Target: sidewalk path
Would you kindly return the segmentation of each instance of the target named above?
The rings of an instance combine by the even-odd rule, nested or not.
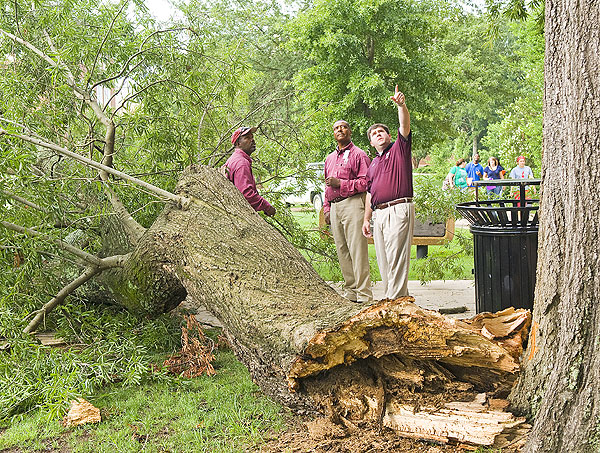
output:
[[[448,314],[448,316],[459,318],[470,318],[475,316],[475,289],[473,280],[436,280],[421,286],[419,281],[410,280],[408,286],[409,290],[409,294],[415,298],[415,303],[421,307],[428,309],[437,311],[441,308],[447,309],[465,307],[466,311],[461,313],[453,314]],[[382,285],[380,281],[374,283],[372,287],[374,299],[379,300],[384,297]],[[341,282],[331,282],[331,286],[339,292]]]

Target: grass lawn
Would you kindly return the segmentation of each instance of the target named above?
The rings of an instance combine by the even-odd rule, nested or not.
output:
[[[289,427],[296,430],[299,422],[291,413],[265,397],[251,380],[247,369],[236,359],[231,351],[220,351],[216,356],[217,375],[212,377],[204,376],[192,379],[171,379],[161,382],[145,382],[130,388],[109,387],[88,400],[101,409],[102,420],[99,424],[65,428],[57,420],[49,421],[39,413],[27,414],[15,419],[4,432],[0,427],[0,451],[5,453],[30,452],[76,453],[81,452],[119,453],[124,452],[197,452],[216,453],[259,452],[266,441],[278,439],[281,432]],[[402,453],[430,450],[431,444],[416,442],[410,450],[402,449]],[[305,442],[300,448],[286,451],[311,452]],[[442,452],[457,451],[452,447],[439,447],[435,450]],[[480,448],[478,453],[501,453],[495,450]],[[384,450],[375,448],[368,451],[379,452]]]
[[[473,279],[472,268],[473,270],[473,258],[472,254],[468,255],[461,253],[461,248],[457,240],[454,240],[443,246],[429,246],[428,252],[429,256],[438,260],[437,267],[442,268],[441,275],[433,279],[452,280]],[[325,262],[312,260],[312,264],[324,280],[331,281],[338,281],[342,280],[341,272],[337,261],[333,262]],[[311,207],[304,210],[296,210],[292,213],[301,226],[308,230],[313,230],[318,228],[318,215]],[[369,251],[371,279],[374,281],[381,281],[376,259],[375,248],[373,244],[369,244]],[[409,273],[409,280],[420,280],[416,267],[416,246],[412,246],[411,251],[411,267]],[[456,235],[462,235],[466,237],[471,237],[469,229],[457,228]],[[460,254],[458,258],[452,258],[452,264],[446,266],[444,261],[448,259],[448,263],[455,254]]]
[[[88,400],[101,410],[103,421],[98,424],[64,429],[58,420],[49,421],[40,413],[29,414],[17,419],[4,431],[0,430],[0,451],[115,452],[159,451],[180,452],[230,452],[255,451],[255,446],[276,430],[283,430],[286,411],[266,398],[252,381],[246,367],[238,362],[231,351],[217,352],[215,366],[218,375],[211,377],[204,376],[193,379],[168,379],[162,382],[147,382],[131,388],[109,387]]]

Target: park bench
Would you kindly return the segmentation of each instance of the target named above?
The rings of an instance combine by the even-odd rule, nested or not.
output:
[[[415,219],[414,231],[413,234],[412,245],[416,245],[417,249],[417,258],[423,258],[427,257],[428,250],[428,246],[433,245],[443,245],[450,241],[454,238],[455,222],[453,218],[448,218],[445,224],[441,223],[422,222]],[[333,237],[329,231],[325,222],[323,209],[321,209],[319,215],[319,229],[329,240],[333,241]],[[368,243],[373,244],[373,239],[369,238]]]

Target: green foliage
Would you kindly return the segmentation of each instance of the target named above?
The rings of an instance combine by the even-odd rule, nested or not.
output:
[[[414,132],[414,158],[432,156],[428,178],[415,177],[415,199],[418,217],[444,221],[469,194],[441,191],[441,181],[457,158],[470,156],[474,142],[483,145],[482,155],[499,154],[505,166],[521,153],[537,164],[541,150],[541,111],[543,40],[533,19],[521,26],[510,26],[505,16],[497,16],[495,40],[488,39],[485,19],[464,13],[448,2],[318,0],[297,14],[286,14],[277,2],[243,0],[191,1],[181,6],[185,18],[170,30],[160,30],[140,1],[119,3],[82,0],[49,3],[15,0],[0,7],[0,28],[32,43],[65,66],[55,68],[23,46],[0,36],[0,128],[42,138],[95,159],[100,159],[106,131],[88,107],[76,99],[68,85],[67,66],[79,86],[98,96],[119,91],[114,104],[104,106],[117,125],[115,168],[171,191],[181,169],[192,162],[220,166],[231,152],[230,134],[239,124],[260,125],[254,162],[255,176],[266,196],[276,204],[278,215],[269,221],[305,255],[326,279],[341,279],[333,244],[323,240],[313,226],[301,225],[268,188],[280,178],[295,174],[300,184],[307,184],[306,162],[320,161],[334,148],[330,125],[342,117],[353,125],[355,143],[367,150],[366,129],[373,122],[385,122],[394,130],[398,117],[388,98],[397,82],[406,94]],[[125,395],[119,386],[156,385],[164,395],[172,383],[148,367],[156,357],[178,346],[177,322],[167,316],[151,322],[112,308],[88,306],[84,298],[72,297],[64,307],[47,317],[45,325],[81,345],[67,350],[48,349],[19,334],[32,312],[81,271],[78,266],[51,242],[0,230],[0,335],[11,343],[10,352],[0,352],[0,416],[7,424],[10,417],[39,409],[42,418],[58,418],[70,397],[92,395],[109,384],[114,394]],[[0,141],[0,218],[36,229],[52,237],[66,240],[93,254],[104,248],[102,235],[111,212],[95,172],[20,140],[4,137]],[[241,446],[242,437],[262,432],[261,415],[248,410],[253,402],[233,393],[235,415],[220,413],[203,429],[193,429],[191,409],[181,439],[212,452],[227,448],[228,430]],[[465,278],[472,248],[468,234],[459,234],[447,247],[430,247],[429,259],[413,261],[411,279]],[[138,222],[149,227],[163,207],[154,197],[127,184],[113,180],[112,186]],[[161,425],[155,419],[144,421],[144,433],[155,434]],[[27,208],[5,192],[20,195],[43,209]],[[240,364],[224,359],[223,366],[235,377]],[[109,434],[94,433],[110,446]],[[118,434],[122,439],[133,437],[126,428]],[[209,413],[218,414],[216,398]],[[517,12],[525,2],[512,2]],[[134,403],[143,407],[141,392]],[[250,384],[243,391],[254,392]]]
[[[411,260],[411,267],[410,271],[413,278],[419,280],[422,284],[427,283],[433,280],[449,280],[472,279],[473,259],[473,247],[472,234],[466,230],[456,229],[452,242],[449,242],[442,246],[430,246],[427,257],[423,259],[415,259]]]
[[[472,279],[473,249],[472,236],[469,232],[457,229],[452,241],[442,246],[430,247],[427,258],[416,260],[411,260],[411,276],[424,283],[434,280],[453,279]],[[447,191],[441,189],[441,182],[445,174],[438,173],[433,175],[414,175],[414,199],[416,216],[419,221],[430,221],[438,223],[445,223],[448,218],[460,219],[461,217],[455,209],[456,204],[472,200],[472,193],[468,191],[462,191],[457,188]]]
[[[452,119],[452,125],[456,132],[451,135],[455,149],[453,153],[454,161],[461,157],[471,156],[474,148],[480,148],[480,140],[487,134],[489,126],[501,120],[501,111],[513,102],[522,90],[525,73],[519,64],[518,45],[512,29],[505,21],[498,24],[497,38],[486,37],[487,22],[481,17],[465,15],[457,18],[455,25],[448,28],[448,32],[441,37],[438,57],[446,68],[452,81],[460,95],[455,99],[450,99],[445,106]]]
[[[282,426],[282,409],[259,393],[246,368],[236,360],[231,351],[217,352],[215,363],[218,375],[211,377],[204,376],[190,380],[176,380],[144,382],[132,388],[110,385],[89,400],[100,409],[104,419],[101,424],[75,428],[62,428],[57,421],[48,421],[42,412],[33,413],[31,417],[16,420],[0,437],[0,449],[16,447],[26,450],[43,449],[53,445],[73,452],[122,451],[137,451],[142,447],[147,451],[188,451],[192,450],[216,452],[250,451],[272,430],[280,430]]]
[[[531,20],[535,25],[536,29],[539,34],[543,33],[545,17],[545,0],[486,0],[487,8],[486,16],[489,23],[489,32],[494,37],[497,30],[498,23],[504,19],[515,21]]]
[[[538,31],[535,22],[530,18],[525,23],[511,26],[517,36],[519,60],[519,66],[525,75],[523,79],[523,87],[518,98],[510,105],[501,110],[502,120],[490,126],[488,134],[484,140],[484,145],[497,153],[508,170],[516,165],[516,158],[520,155],[524,155],[527,159],[527,164],[538,171],[536,176],[540,176],[542,141],[542,126],[544,38]]]
[[[446,117],[439,108],[441,100],[452,90],[433,57],[433,45],[439,11],[429,3],[423,2],[381,0],[367,3],[358,1],[317,1],[288,24],[288,30],[290,35],[289,48],[306,61],[305,67],[298,72],[294,80],[304,106],[315,114],[310,134],[314,139],[313,159],[323,159],[328,151],[323,145],[331,142],[331,124],[339,118],[347,119],[354,131],[354,141],[363,148],[367,148],[366,131],[373,122],[385,122],[393,129],[398,123],[396,110],[389,99],[396,83],[406,95],[415,133],[420,139],[414,143],[417,150],[440,138],[440,125]],[[450,8],[439,8],[446,13]]]
[[[56,335],[75,345],[65,348],[52,348],[40,345],[33,337],[20,335],[18,319],[23,316],[19,307],[3,302],[3,322],[1,334],[10,345],[9,350],[1,352],[0,371],[0,421],[5,423],[12,417],[38,409],[50,420],[63,416],[70,401],[78,396],[89,397],[109,383],[117,383],[125,387],[131,387],[147,380],[167,379],[162,372],[154,370],[151,365],[158,358],[157,354],[172,352],[180,346],[180,324],[179,319],[166,315],[154,320],[138,318],[116,307],[86,307],[80,304],[63,305],[49,317],[47,325],[56,327]]]
[[[472,195],[470,192],[458,190],[458,188],[448,191],[442,190],[442,180],[436,175],[416,175],[413,177],[414,185],[414,196],[415,210],[417,219],[424,221],[428,220],[440,223],[444,222],[449,218],[461,218],[455,208],[456,203],[468,201],[472,199]],[[447,172],[446,169],[444,176]]]

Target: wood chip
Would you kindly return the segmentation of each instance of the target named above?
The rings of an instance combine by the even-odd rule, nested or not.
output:
[[[61,338],[56,336],[55,332],[45,332],[41,333],[35,333],[34,335],[42,345],[47,346],[51,346],[55,347],[59,346],[63,346],[67,344],[65,340]]]
[[[69,411],[62,422],[63,426],[67,427],[92,423],[99,423],[101,420],[100,410],[87,401],[81,398],[76,401],[71,401],[71,406]]]
[[[449,443],[466,443],[464,444],[490,446],[494,445],[496,438],[506,431],[511,430],[525,423],[525,419],[515,417],[511,413],[497,410],[490,410],[486,404],[486,394],[479,394],[473,402],[455,402],[447,403],[444,408],[422,408],[416,413],[410,405],[389,403],[384,419],[384,425],[394,430],[400,435],[413,438]]]

